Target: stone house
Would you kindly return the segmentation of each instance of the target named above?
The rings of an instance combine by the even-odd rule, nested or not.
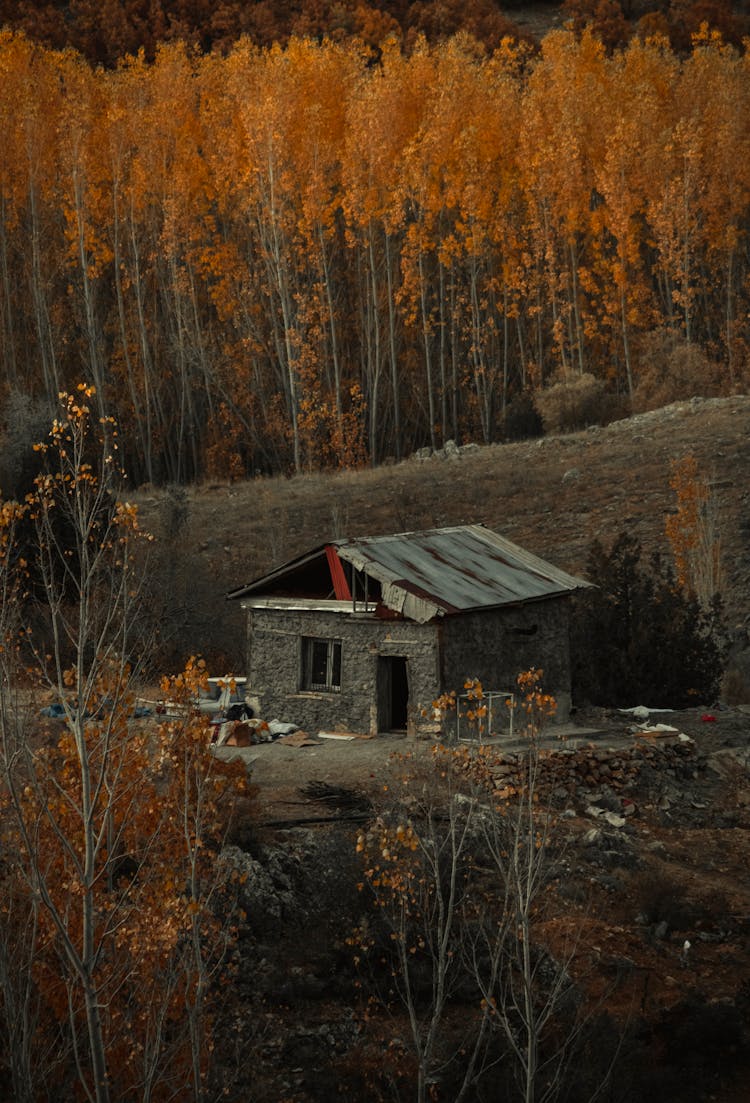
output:
[[[247,676],[249,693],[258,698],[262,717],[293,721],[309,732],[334,729],[368,733],[428,729],[435,723],[431,703],[445,691],[462,692],[467,679],[478,678],[486,691],[513,692],[518,673],[533,666],[544,669],[544,688],[558,698],[558,717],[565,718],[570,708],[569,596],[587,583],[551,565],[479,524],[377,537],[332,541],[227,594],[228,599],[240,601],[247,614]]]

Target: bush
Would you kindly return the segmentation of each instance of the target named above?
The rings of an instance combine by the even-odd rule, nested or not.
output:
[[[641,337],[636,349],[635,366],[636,385],[634,389],[632,405],[635,413],[660,408],[673,402],[685,400],[694,396],[713,397],[726,392],[721,367],[710,359],[697,344],[688,344],[668,331],[663,329]]]
[[[513,398],[506,408],[502,426],[502,436],[504,441],[519,441],[544,436],[544,424],[535,403],[533,394],[528,390],[524,390]]]
[[[33,479],[39,469],[39,461],[33,446],[46,437],[51,415],[48,404],[16,390],[11,390],[5,399],[0,417],[0,493],[4,498],[20,500],[32,489]]]
[[[596,587],[579,598],[573,624],[573,691],[577,699],[599,705],[630,706],[634,704],[681,708],[716,700],[724,666],[723,631],[718,600],[707,612],[678,585],[672,571],[654,554],[647,569],[641,565],[641,546],[636,537],[622,532],[608,553],[597,540],[589,552],[588,578]]]
[[[587,373],[578,376],[562,378],[536,394],[535,401],[547,433],[555,433],[580,430],[594,424],[606,424],[616,416],[612,398],[607,394],[604,382]]]

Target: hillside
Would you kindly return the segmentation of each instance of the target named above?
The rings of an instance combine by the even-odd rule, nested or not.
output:
[[[243,619],[239,609],[224,602],[224,593],[332,537],[371,535],[456,524],[481,522],[569,571],[584,572],[588,547],[595,538],[607,544],[624,528],[636,533],[646,550],[666,549],[664,522],[674,503],[669,481],[671,461],[693,452],[701,469],[712,481],[722,540],[727,621],[733,631],[750,629],[748,606],[750,584],[750,395],[717,399],[695,399],[586,431],[517,443],[462,450],[447,458],[443,453],[366,470],[199,486],[186,491],[162,491],[136,494],[145,526],[159,538],[154,568],[171,598],[164,629],[177,657],[198,651],[237,670],[244,668]]]
[[[538,935],[556,962],[564,959],[567,938],[580,949],[572,973],[595,1007],[581,1043],[580,1064],[592,1074],[613,1059],[612,1078],[605,1095],[614,1102],[705,1100],[739,1103],[747,1096],[748,855],[747,710],[721,709],[709,724],[699,708],[667,718],[695,742],[635,741],[623,716],[600,711],[584,718],[595,726],[550,759],[555,840],[564,855],[559,894]],[[172,566],[185,598],[183,643],[205,651],[224,648],[231,665],[242,668],[242,616],[222,599],[222,592],[329,538],[480,521],[570,570],[582,571],[591,539],[609,541],[624,527],[636,532],[647,550],[664,547],[664,519],[674,505],[668,483],[671,462],[691,451],[712,479],[723,540],[728,620],[747,629],[750,562],[748,515],[750,395],[727,399],[689,401],[585,432],[395,463],[375,470],[205,486],[187,493],[185,526],[173,541]],[[247,749],[252,764],[253,810],[229,852],[247,887],[242,902],[249,918],[237,980],[245,1011],[242,1027],[248,1070],[239,1070],[239,1087],[260,1101],[283,1098],[304,1103],[345,1095],[354,1100],[413,1099],[408,1023],[396,1004],[384,1009],[369,993],[378,990],[366,967],[353,967],[352,933],[371,923],[355,843],[362,822],[346,808],[337,816],[314,795],[325,788],[371,799],[376,823],[390,791],[400,791],[401,753],[429,755],[430,747],[384,740],[319,745],[304,750],[272,744]],[[174,494],[141,498],[146,520],[155,526],[177,513]],[[470,1021],[470,1005],[457,1000],[446,1017],[453,1029]],[[456,1098],[448,1075],[434,1098]],[[513,755],[497,765],[505,785]],[[597,809],[605,805],[616,815],[605,823]],[[497,1086],[491,1098],[517,1098]]]

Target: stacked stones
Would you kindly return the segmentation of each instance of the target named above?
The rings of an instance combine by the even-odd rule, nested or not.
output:
[[[540,798],[561,800],[579,795],[585,796],[604,785],[624,798],[632,793],[642,781],[650,780],[649,775],[685,780],[695,778],[705,766],[705,760],[697,754],[695,742],[685,736],[667,739],[639,739],[627,747],[583,747],[540,752],[536,787]],[[510,799],[526,782],[523,753],[506,753],[488,766],[496,794],[501,799]]]

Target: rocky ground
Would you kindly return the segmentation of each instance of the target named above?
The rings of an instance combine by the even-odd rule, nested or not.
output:
[[[542,799],[556,822],[561,877],[542,935],[552,955],[573,935],[577,944],[575,979],[580,991],[609,1011],[610,1040],[618,1039],[616,1073],[605,1097],[613,1103],[745,1102],[750,1084],[750,826],[749,717],[746,708],[707,707],[658,717],[678,732],[650,736],[630,731],[634,718],[606,710],[579,710],[563,743],[554,730],[544,748]],[[243,671],[245,629],[240,611],[224,601],[224,593],[330,538],[480,521],[573,573],[584,571],[588,546],[595,537],[607,544],[624,528],[638,535],[646,552],[665,549],[664,524],[675,503],[669,484],[671,464],[691,452],[710,481],[722,542],[726,608],[734,642],[734,705],[750,700],[750,490],[750,397],[693,400],[584,432],[485,448],[458,446],[373,470],[139,493],[144,524],[158,535],[153,567],[155,588],[170,594],[162,619],[163,665],[201,651],[215,669]],[[273,743],[240,751],[251,763],[253,791],[226,856],[243,872],[247,920],[238,979],[245,1009],[232,1059],[240,1068],[238,1089],[243,1099],[305,1103],[347,1095],[352,1099],[413,1098],[394,1074],[386,1091],[383,1052],[397,1070],[408,1030],[403,1020],[370,1013],[353,962],[351,933],[366,913],[355,841],[363,823],[392,793],[393,754],[430,755],[431,745],[381,738],[292,747]],[[514,801],[519,747],[508,747],[494,764],[493,784],[501,800]]]
[[[564,741],[552,727],[543,741],[540,801],[553,817],[560,873],[555,904],[539,932],[553,956],[575,939],[577,948],[571,969],[578,985],[622,1033],[617,1079],[607,1098],[624,1102],[636,1099],[745,1101],[750,1075],[747,1044],[750,1039],[750,717],[744,709],[694,710],[651,717],[676,732],[649,731],[625,714],[596,709],[566,729]],[[249,813],[227,853],[244,873],[248,925],[242,983],[253,987],[252,1098],[305,1102],[336,1097],[343,1089],[354,1099],[383,1099],[372,1071],[369,1090],[353,1088],[353,1065],[363,1074],[376,1049],[409,1031],[397,1014],[386,1022],[361,1002],[349,937],[368,905],[355,887],[363,875],[354,844],[364,822],[383,804],[404,768],[403,756],[430,757],[432,743],[380,738],[293,748],[270,744],[237,752],[252,760],[253,791]],[[489,751],[497,797],[512,804],[520,751],[492,744]]]

